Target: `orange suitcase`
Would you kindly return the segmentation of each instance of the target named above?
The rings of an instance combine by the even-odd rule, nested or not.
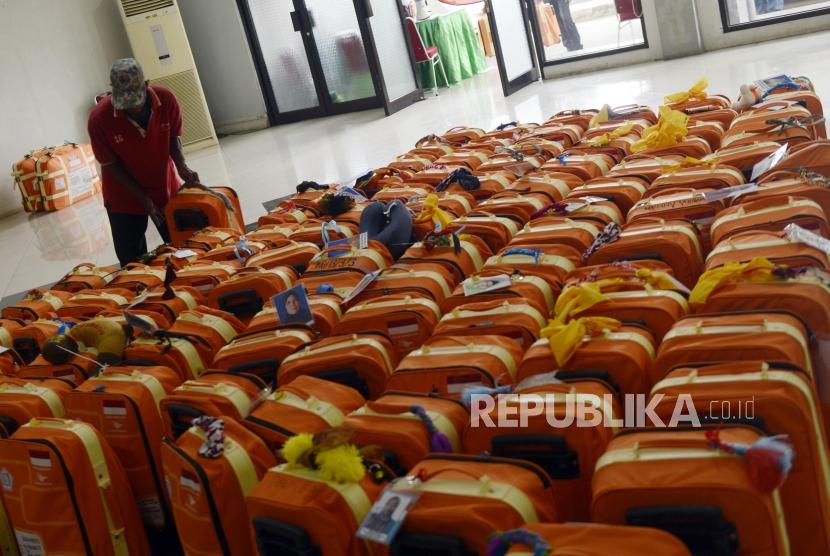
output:
[[[507,247],[486,261],[483,270],[498,270],[505,274],[511,275],[517,271],[523,275],[537,276],[549,283],[552,287],[559,288],[566,274],[574,270],[577,265],[581,264],[582,252],[570,246],[558,244],[538,244],[519,247]]]
[[[504,554],[517,556],[531,554],[542,545],[552,547],[564,554],[578,554],[582,556],[606,556],[610,554],[617,556],[642,556],[643,547],[648,547],[649,552],[663,556],[692,556],[686,546],[676,537],[658,529],[643,527],[605,525],[592,523],[580,524],[540,524],[527,524],[520,529],[501,534],[498,550],[506,550]]]
[[[135,299],[135,293],[126,289],[107,289],[100,290],[83,290],[71,296],[57,311],[57,316],[64,319],[69,319],[73,318],[83,320],[90,319],[104,312],[111,311],[121,312],[125,308]]]
[[[582,185],[583,180],[571,174],[559,172],[542,172],[538,171],[533,173],[525,175],[511,184],[503,193],[506,194],[510,192],[525,195],[541,196],[547,198],[548,203],[554,203],[560,201],[574,188]]]
[[[573,219],[563,216],[547,216],[530,221],[514,237],[508,246],[512,248],[536,245],[561,245],[573,247],[582,253],[592,244],[600,232],[601,226],[593,222]]]
[[[379,241],[370,240],[365,248],[361,249],[350,245],[338,245],[325,247],[309,261],[308,266],[302,277],[310,277],[317,273],[323,273],[337,270],[353,272],[364,275],[377,270],[382,270],[395,263],[387,247]]]
[[[82,263],[74,268],[72,271],[52,286],[52,290],[65,291],[75,293],[87,289],[98,289],[106,287],[112,280],[119,268],[115,267],[98,267],[91,263]]]
[[[612,157],[605,155],[572,155],[567,151],[557,158],[550,160],[542,166],[542,170],[548,172],[555,172],[570,173],[585,181],[601,177],[607,174],[614,165],[615,161]]]
[[[198,261],[177,271],[176,276],[172,283],[173,287],[180,286],[187,286],[192,287],[203,294],[208,294],[215,286],[228,280],[240,269],[241,263],[234,261],[226,261],[222,262],[214,261]]]
[[[391,547],[391,554],[486,554],[492,533],[516,528],[528,523],[557,521],[550,479],[542,469],[531,463],[512,459],[491,457],[475,457],[446,454],[432,454],[415,466],[411,473],[418,481],[411,484],[404,482],[393,483],[388,492],[411,490],[421,494],[407,515]]]
[[[309,376],[301,376],[271,393],[255,408],[245,420],[244,424],[266,442],[273,451],[279,450],[288,438],[300,433],[316,434],[341,425],[348,414],[362,407],[365,401],[361,395],[353,389],[343,385]]]
[[[238,263],[242,266],[247,266],[247,260],[253,256],[267,249],[269,245],[263,242],[259,242],[249,241],[245,236],[237,241],[217,246],[199,256],[199,262],[215,261],[220,262],[231,262]]]
[[[443,139],[452,143],[464,144],[473,141],[479,141],[486,133],[483,129],[460,126],[456,126],[445,132],[441,137]]]
[[[0,465],[12,479],[4,491],[5,508],[19,544],[27,554],[106,555],[150,555],[150,549],[126,474],[103,435],[90,425],[77,421],[58,419],[36,419],[18,429],[12,438],[0,441]]]
[[[188,248],[199,249],[206,252],[220,246],[235,243],[241,239],[242,235],[242,231],[232,228],[206,227],[194,233],[185,240],[183,247]]]
[[[397,294],[355,303],[344,315],[333,331],[333,334],[342,335],[356,334],[368,331],[378,331],[388,335],[392,342],[398,359],[422,345],[429,337],[442,315],[439,305],[432,298],[405,294]]]
[[[423,197],[433,192],[433,186],[427,183],[413,182],[408,182],[399,184],[391,184],[378,191],[373,197],[373,201],[390,201],[399,200],[406,202],[414,197]]]
[[[473,302],[456,307],[443,316],[432,332],[434,337],[445,336],[477,336],[482,334],[503,336],[514,340],[526,349],[538,339],[541,330],[547,322],[545,316],[534,306],[523,299],[506,299],[481,302]]]
[[[42,196],[39,185],[39,181],[37,165],[38,160],[46,154],[48,147],[33,150],[23,156],[23,158],[13,164],[11,174],[14,179],[15,186],[19,189],[21,194],[23,207],[26,212],[38,212],[44,210],[44,205]]]
[[[284,359],[278,373],[278,385],[288,384],[300,376],[309,375],[349,386],[357,390],[366,399],[374,399],[383,392],[387,379],[397,364],[393,343],[383,334],[369,332],[347,336],[333,336],[305,346]]]
[[[352,442],[359,446],[379,446],[384,451],[384,463],[400,476],[404,476],[414,466],[431,452],[461,453],[461,434],[469,420],[469,412],[461,401],[430,395],[417,395],[393,392],[387,392],[375,401],[370,402],[346,416],[343,427],[353,432]]]
[[[493,253],[507,245],[520,229],[519,224],[512,219],[491,214],[483,214],[476,211],[452,221],[446,228],[449,232],[468,234],[479,238],[486,243]]]
[[[132,302],[130,306],[130,311],[135,313],[149,315],[157,324],[166,320],[169,324],[161,326],[168,329],[182,312],[193,309],[204,303],[204,298],[197,289],[186,286],[171,287],[167,290],[161,289],[143,294]]]
[[[784,230],[789,224],[795,224],[825,238],[830,237],[830,227],[822,207],[817,203],[807,198],[794,196],[780,197],[772,197],[739,204],[718,213],[711,226],[712,242],[716,244],[741,232],[758,231],[767,231],[776,232]]]
[[[209,306],[231,313],[244,322],[250,321],[274,295],[291,288],[298,277],[291,267],[278,267],[270,269],[252,268],[248,267],[240,270],[231,278],[215,287],[209,292],[207,301]]]
[[[622,421],[623,413],[616,401],[614,390],[608,385],[599,380],[576,378],[517,390],[493,400],[472,398],[472,418],[467,421],[463,436],[464,452],[470,454],[486,454],[530,462],[540,467],[552,480],[551,490],[557,516],[560,520],[587,522],[590,518],[591,479],[595,463],[618,431],[617,421]],[[579,416],[580,408],[590,408],[584,418]],[[593,416],[599,422],[590,422]],[[531,412],[531,408],[542,410]]]
[[[170,502],[182,546],[186,554],[209,556],[254,555],[256,550],[244,499],[251,494],[268,469],[276,465],[276,459],[261,439],[231,419],[215,419],[204,417],[197,421],[210,433],[195,425],[175,441],[166,438],[161,446],[163,468]]]
[[[258,229],[270,228],[281,234],[284,240],[296,226],[308,220],[309,218],[318,216],[319,213],[316,207],[306,206],[301,202],[299,203],[292,200],[286,200],[265,215],[259,217],[257,224]],[[255,241],[258,239],[248,234],[245,234]]]
[[[693,287],[703,268],[703,253],[699,231],[691,224],[685,221],[675,220],[674,221],[640,222],[626,225],[615,240],[603,244],[591,254],[586,263],[591,265],[621,261],[655,259],[663,261],[670,265],[676,278],[689,288]]]
[[[635,177],[615,179],[605,177],[595,179],[573,189],[571,194],[577,196],[584,196],[601,197],[613,201],[623,214],[627,214],[633,205],[642,198],[649,186],[645,180]]]
[[[172,368],[177,372],[181,381],[190,380],[198,377],[205,371],[205,365],[195,344],[197,342],[208,342],[198,337],[191,337],[190,339],[176,338],[163,339],[152,337],[142,336],[132,341],[130,345],[125,349],[124,356],[126,361]]]
[[[778,164],[759,177],[759,181],[766,181],[772,176],[782,174],[801,174],[812,175],[817,174],[825,178],[830,175],[830,164],[828,164],[828,153],[830,153],[830,141],[825,139],[811,142],[793,147]]]
[[[25,297],[14,305],[2,308],[2,318],[9,319],[14,319],[28,323],[43,318],[49,318],[55,315],[72,297],[72,293],[61,291],[49,291],[38,289],[28,292]]]
[[[50,378],[61,379],[69,382],[76,386],[81,384],[86,380],[100,371],[102,366],[90,358],[84,357],[74,357],[65,364],[57,365],[52,365],[41,356],[39,356],[26,367],[20,367],[16,377],[25,379],[34,378],[38,379],[45,378]]]
[[[308,296],[308,302],[314,321],[313,325],[305,326],[293,323],[284,327],[300,330],[308,330],[316,338],[328,337],[342,316],[341,297],[335,293],[327,294],[312,294]],[[281,324],[279,317],[275,309],[269,302],[252,320],[245,331],[250,333],[269,330]]]
[[[655,430],[623,434],[611,441],[606,452],[597,463],[593,480],[592,522],[658,527],[678,536],[698,554],[734,554],[742,556],[769,556],[790,554],[785,522],[778,491],[762,492],[751,482],[745,458],[731,455],[712,447],[705,430]],[[750,427],[719,430],[720,441],[736,444],[751,445],[763,437]]]
[[[319,247],[315,244],[307,242],[301,243],[285,240],[274,243],[267,249],[249,258],[246,263],[246,266],[253,267],[258,267],[269,269],[279,266],[289,266],[294,268],[299,271],[303,271],[308,265],[310,260],[316,256],[320,251]]]
[[[468,296],[463,289],[465,285],[473,285],[506,275],[497,268],[488,268],[472,276],[457,286],[450,297],[446,298],[441,304],[442,312],[447,313],[462,305],[482,302],[521,299],[532,305],[540,314],[547,316],[553,308],[554,302],[561,288],[558,284],[551,285],[551,283],[543,278],[532,274],[524,275],[514,269],[509,276],[510,282],[509,286]]]
[[[559,378],[566,379],[573,377],[589,376],[598,378],[611,386],[621,394],[648,394],[650,383],[649,378],[656,351],[656,343],[648,329],[635,325],[623,325],[616,329],[603,328],[600,320],[598,326],[587,326],[587,332],[564,361],[559,362],[551,349],[551,339],[545,336],[531,345],[524,355],[517,374],[517,383],[535,376],[556,371]]]
[[[517,175],[508,171],[494,171],[490,172],[482,171],[477,171],[471,176],[467,176],[478,182],[478,187],[471,189],[467,189],[459,180],[458,174],[463,170],[454,170],[447,178],[435,186],[435,191],[440,192],[445,191],[455,194],[466,192],[470,194],[478,201],[485,200],[500,192],[504,191],[509,185],[515,181]]]
[[[702,158],[703,162],[710,162],[715,161],[719,164],[724,164],[739,169],[748,179],[755,164],[766,158],[780,148],[780,144],[769,141],[765,141],[754,144],[729,148],[722,148],[717,151]]]
[[[538,212],[548,205],[548,198],[542,194],[523,194],[507,189],[478,204],[476,208],[476,213],[480,213],[490,214],[498,217],[509,218],[522,225],[526,224],[534,214]]]
[[[789,178],[783,172],[780,176],[775,173],[767,174],[770,179],[761,181],[756,189],[749,191],[734,199],[731,204],[746,203],[769,197],[790,196],[796,196],[808,198],[819,204],[822,208],[826,217],[830,218],[830,190],[827,186],[830,182],[818,177],[800,176]]]
[[[269,329],[262,329],[241,334],[234,340],[219,350],[213,360],[212,367],[236,373],[254,374],[269,384],[274,383],[277,376],[277,370],[284,359],[298,348],[309,343],[315,338],[311,331],[300,328],[285,328],[276,326]]]
[[[701,111],[694,109],[684,111],[689,117],[689,122],[706,122],[711,121],[719,123],[724,130],[728,129],[738,114],[736,111],[730,108],[719,108],[721,109],[705,110]]]
[[[193,425],[193,420],[201,416],[220,417],[227,420],[232,419],[240,422],[248,416],[252,410],[270,391],[266,383],[254,375],[243,373],[231,373],[220,371],[210,371],[203,374],[197,379],[183,382],[161,400],[159,406],[164,423],[165,436],[176,439]]]
[[[465,279],[470,275],[481,270],[485,260],[493,254],[485,242],[474,236],[456,238],[449,235],[437,235],[431,232],[423,242],[416,243],[409,248],[398,261],[399,264],[406,264],[416,266],[421,263],[440,264],[453,273],[453,278],[456,282]]]
[[[827,253],[807,244],[789,239],[785,232],[748,231],[738,233],[716,245],[706,258],[705,270],[710,270],[731,263],[747,263],[760,256],[768,259],[776,264],[792,267],[812,266],[825,270],[830,269],[830,260]]]
[[[147,532],[174,531],[171,514],[165,499],[162,477],[160,447],[164,431],[159,405],[164,396],[170,394],[179,383],[179,378],[174,370],[163,367],[109,367],[97,376],[91,378],[68,395],[65,403],[68,417],[89,423],[101,432],[115,453],[126,473]]]
[[[603,227],[609,223],[623,224],[624,215],[614,201],[599,197],[589,196],[573,192],[561,202],[546,206],[539,212],[533,215],[535,220],[545,216],[565,216],[573,220],[591,222]]]
[[[165,215],[172,242],[176,246],[183,246],[188,239],[195,233],[207,227],[229,228],[241,234],[245,232],[245,224],[236,191],[229,187],[215,187],[211,188],[191,187],[186,185],[181,187],[164,208]]]
[[[668,154],[670,155],[652,156],[647,156],[633,155],[628,157],[611,169],[605,177],[607,179],[629,179],[634,178],[643,180],[650,183],[664,173],[666,169],[681,164],[686,158],[685,156],[676,154]]]
[[[205,342],[197,341],[194,344],[202,360],[206,362],[212,361],[217,352],[231,341],[239,334],[245,330],[244,324],[229,313],[204,306],[200,306],[181,313],[168,331],[174,334],[180,334],[186,337],[199,337]]]
[[[87,145],[81,146],[69,143],[60,146],[48,148],[41,156],[36,158],[37,184],[42,202],[42,209],[48,211],[60,210],[80,201],[88,198],[100,192],[101,184],[94,158],[89,151]]]
[[[440,264],[420,263],[416,265],[408,265],[404,264],[394,265],[386,269],[356,298],[356,304],[391,295],[403,294],[418,297],[427,297],[439,303],[451,294],[456,282],[452,273]]]
[[[678,321],[669,333],[664,337],[657,354],[651,375],[651,383],[655,384],[674,368],[681,364],[724,361],[765,360],[791,364],[806,370],[812,377],[813,367],[810,346],[810,332],[797,316],[775,312],[750,312],[746,313],[711,315],[693,315]]]
[[[50,320],[40,319],[12,331],[11,335],[13,339],[12,346],[4,346],[13,348],[27,364],[34,360],[40,353],[41,348],[46,340],[58,334],[65,323],[59,319]]]
[[[421,348],[410,353],[403,359],[386,382],[386,389],[424,394],[435,393],[445,396],[460,397],[465,388],[480,386],[492,387],[514,383],[523,350],[516,341],[502,336],[483,335],[474,337],[458,336],[434,337],[423,344]]]
[[[299,225],[291,234],[288,239],[298,242],[309,242],[320,246],[324,246],[323,233],[326,234],[328,241],[333,241],[352,237],[359,234],[359,227],[348,222],[338,223],[337,228],[333,228],[327,223],[330,221],[316,219],[309,220]]]
[[[245,237],[250,241],[270,244],[288,240],[288,238],[297,226],[293,224],[267,224],[258,226],[258,228],[245,234]]]
[[[75,386],[71,382],[59,379],[45,378],[40,379],[36,378],[23,379],[4,376],[0,376],[0,438],[8,438],[20,427],[24,425],[34,418],[66,418],[65,399]]]
[[[771,435],[786,434],[796,456],[793,460],[793,468],[779,492],[787,523],[793,553],[818,556],[830,552],[830,486],[825,433],[822,424],[820,404],[811,378],[803,370],[761,361],[744,361],[699,366],[695,365],[673,370],[655,386],[653,393],[664,396],[655,407],[655,413],[665,421],[669,421],[679,395],[690,396],[699,415],[711,415],[713,406],[717,418],[751,406],[753,418]]]
[[[650,197],[657,194],[665,189],[688,188],[697,190],[722,189],[739,185],[745,183],[744,175],[739,169],[728,165],[715,163],[708,165],[697,164],[701,161],[694,160],[688,165],[683,164],[665,168],[665,172],[658,176],[649,186],[645,196]]]

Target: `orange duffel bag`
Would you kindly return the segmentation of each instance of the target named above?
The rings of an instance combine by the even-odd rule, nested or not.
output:
[[[801,319],[793,315],[777,312],[747,312],[732,314],[708,315],[692,315],[677,322],[661,343],[651,372],[651,384],[657,383],[671,370],[681,364],[721,361],[765,360],[791,364],[813,375],[812,357],[810,348],[811,334]]]
[[[383,332],[391,339],[398,359],[420,346],[430,337],[435,326],[441,318],[442,313],[438,304],[429,297],[413,296],[405,294],[397,294],[380,297],[355,304],[344,315],[333,331],[337,335],[345,335],[361,333],[370,330]]]
[[[292,287],[297,279],[297,273],[290,267],[278,267],[267,269],[246,267],[237,271],[235,275],[226,281],[214,287],[208,294],[208,306],[231,313],[244,322],[249,322],[273,296]]]
[[[807,198],[791,196],[783,197],[772,197],[739,204],[718,213],[711,225],[712,244],[717,245],[723,240],[742,232],[755,231],[767,231],[776,232],[784,230],[789,224],[793,224],[826,238],[830,238],[830,225],[822,208],[819,204]]]
[[[700,233],[692,224],[681,220],[652,222],[644,221],[627,225],[616,235],[609,232],[610,237],[598,239],[591,248],[586,264],[592,265],[622,261],[653,259],[664,261],[672,267],[674,276],[687,287],[693,287],[703,269],[703,254]]]
[[[655,407],[655,413],[666,422],[670,420],[679,396],[690,396],[698,415],[711,415],[729,421],[726,416],[745,408],[753,411],[749,420],[763,424],[764,430],[774,435],[785,434],[795,453],[792,470],[779,491],[785,515],[793,554],[818,556],[830,553],[830,471],[828,467],[824,428],[822,424],[821,409],[812,379],[802,369],[759,360],[711,364],[692,365],[673,370],[653,388],[653,394],[663,396]]]
[[[432,392],[445,396],[459,397],[467,387],[481,386],[494,387],[505,384],[513,384],[523,351],[521,345],[511,338],[492,335],[482,335],[473,337],[461,336],[435,337],[429,340],[419,349],[411,352],[403,359],[386,382],[386,390],[427,394]]]
[[[255,555],[256,550],[244,499],[251,494],[268,469],[276,465],[276,458],[261,439],[232,419],[219,419],[211,417],[199,417],[191,428],[174,441],[165,437],[161,448],[164,473],[170,502],[181,543],[185,553],[207,556]]]
[[[165,435],[173,439],[177,438],[191,427],[193,420],[203,415],[233,419],[240,422],[248,416],[253,408],[265,397],[270,390],[265,382],[254,375],[243,373],[233,373],[221,371],[208,371],[196,379],[183,382],[161,400],[159,407],[165,424]]]
[[[649,376],[656,352],[656,344],[650,331],[644,327],[631,324],[625,325],[616,325],[611,318],[592,319],[588,318],[578,323],[577,332],[586,332],[580,339],[570,335],[562,335],[563,341],[543,328],[544,337],[531,345],[524,355],[517,374],[517,383],[542,374],[556,371],[558,377],[564,380],[583,376],[596,378],[610,385],[621,394],[648,394],[650,385]],[[578,342],[570,347],[565,339],[574,338]],[[552,345],[557,345],[557,353],[552,349]],[[559,349],[564,349],[564,354],[559,355]]]
[[[288,463],[269,469],[260,482],[246,498],[249,527],[254,537],[260,555],[301,556],[307,555],[336,556],[380,556],[384,551],[372,549],[367,542],[357,538],[355,534],[377,498],[386,486],[388,477],[380,463],[366,460],[354,445],[348,443],[348,431],[335,430],[325,434],[303,433],[290,440],[283,451]]]
[[[157,367],[114,366],[91,378],[68,395],[65,401],[68,417],[89,423],[102,433],[124,467],[144,523],[148,532],[174,531],[171,514],[165,499],[164,490],[161,480],[161,466],[160,447],[164,430],[159,404],[164,397],[170,394],[180,381],[176,372],[169,368]]]
[[[245,224],[236,191],[229,187],[216,187],[208,188],[183,185],[164,208],[165,216],[171,237],[171,242],[176,246],[184,246],[186,241],[195,233],[207,227],[226,228],[231,229],[241,234],[245,232]]]
[[[649,552],[663,556],[691,556],[689,550],[677,537],[655,528],[605,525],[592,523],[546,524],[526,524],[519,529],[497,534],[498,541],[491,538],[492,544],[499,543],[487,556],[501,556],[505,555],[526,556],[535,553],[532,551],[554,547],[563,554],[577,554],[581,556],[642,556],[644,546]]]
[[[830,258],[825,251],[788,237],[786,232],[749,231],[737,233],[723,241],[714,247],[707,257],[705,265],[706,271],[732,263],[747,263],[758,257],[764,257],[778,265],[786,265],[793,268],[813,266],[825,270],[830,269]]]
[[[537,308],[523,299],[499,299],[491,301],[473,302],[459,306],[446,313],[434,328],[432,336],[477,336],[482,334],[503,336],[513,339],[526,349],[538,339],[541,329],[546,325],[546,318]]]
[[[311,376],[300,376],[291,382],[282,386],[265,398],[250,414],[243,423],[261,438],[274,450],[280,449],[287,439],[302,432],[316,434],[341,425],[348,414],[362,407],[366,401],[357,391],[346,386]]]
[[[744,450],[765,437],[749,427],[715,430],[675,430],[653,429],[619,435],[610,443],[606,452],[597,463],[593,483],[592,522],[657,527],[676,535],[699,554],[739,554],[743,556],[785,556],[790,554],[785,521],[778,490],[762,491],[752,479],[746,458],[728,452],[730,445],[742,445]]]
[[[423,242],[416,243],[409,248],[398,261],[399,264],[407,264],[416,267],[421,263],[427,263],[440,264],[453,273],[454,280],[458,282],[479,271],[483,266],[485,260],[493,254],[484,241],[474,236],[464,237],[459,237],[449,234],[431,232]]]
[[[590,521],[591,479],[595,464],[612,438],[616,435],[623,414],[611,385],[600,380],[588,378],[566,378],[564,382],[557,377],[547,384],[540,384],[525,388],[520,387],[511,393],[491,398],[471,398],[472,417],[467,423],[463,436],[464,453],[485,454],[530,462],[542,468],[552,480],[551,490],[558,518],[564,521]],[[590,422],[591,417],[598,418],[599,422]],[[590,408],[583,417],[581,413],[585,408]]]
[[[289,327],[273,326],[267,329],[251,330],[239,335],[231,342],[219,350],[213,360],[212,368],[225,370],[236,373],[254,374],[269,384],[275,383],[277,370],[284,359],[299,347],[309,343],[314,339],[313,333],[300,327]]]
[[[0,375],[0,438],[8,438],[20,427],[24,425],[34,418],[66,418],[65,398],[72,391],[74,384],[65,380],[49,378],[37,378],[23,379]]]
[[[25,547],[25,554],[42,554],[147,555],[151,553],[129,482],[122,466],[101,433],[90,425],[79,421],[59,419],[36,419],[20,427],[10,439],[0,440],[0,463],[7,478],[4,482],[4,497],[5,508],[19,545]]]
[[[284,359],[278,371],[278,385],[287,384],[303,375],[309,375],[346,385],[355,389],[368,399],[376,398],[383,392],[387,379],[397,364],[394,347],[390,339],[383,333],[366,332],[347,336],[333,336],[305,346]]]
[[[410,473],[416,480],[394,482],[386,492],[387,496],[410,491],[421,494],[410,508],[390,548],[391,554],[486,554],[492,533],[516,528],[528,523],[557,521],[550,479],[542,469],[531,463],[513,459],[445,454],[433,454],[424,459]],[[386,502],[381,497],[376,504],[381,505]]]
[[[461,401],[429,394],[419,395],[406,393],[386,392],[375,401],[371,401],[347,415],[343,427],[353,433],[352,442],[359,446],[378,446],[383,449],[385,464],[401,477],[431,452],[461,453],[461,434],[469,419],[469,412]]]

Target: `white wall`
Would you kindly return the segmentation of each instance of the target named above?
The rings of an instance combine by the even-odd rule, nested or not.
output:
[[[219,134],[261,129],[268,126],[267,111],[237,5],[234,0],[179,0],[180,10],[215,127]]]
[[[0,215],[22,211],[19,194],[11,188],[10,166],[29,150],[41,146],[61,143],[65,140],[88,142],[86,127],[87,117],[96,93],[108,90],[109,68],[113,60],[130,55],[130,50],[116,3],[112,0],[0,0],[0,152]]]

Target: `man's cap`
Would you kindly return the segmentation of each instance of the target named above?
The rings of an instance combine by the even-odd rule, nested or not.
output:
[[[147,88],[143,71],[140,64],[133,58],[123,58],[115,61],[111,67],[110,76],[110,82],[112,89],[112,104],[115,109],[122,110],[141,106],[146,102],[147,94]]]

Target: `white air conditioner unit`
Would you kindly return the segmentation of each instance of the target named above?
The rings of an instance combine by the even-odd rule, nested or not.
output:
[[[118,0],[122,16],[134,56],[143,67],[145,75],[152,83],[172,90],[176,96],[181,108],[183,119],[183,146],[188,152],[214,145],[218,142],[179,9],[176,0]]]

